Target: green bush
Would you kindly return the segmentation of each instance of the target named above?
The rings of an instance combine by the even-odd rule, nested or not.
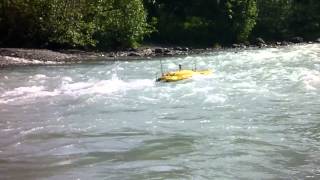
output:
[[[262,37],[270,40],[275,39],[281,40],[283,39],[287,39],[290,35],[289,22],[289,18],[292,12],[292,5],[290,1],[286,0],[276,0],[278,1],[270,0],[258,0],[258,7],[259,13],[256,26],[254,29],[254,35],[256,36],[260,36]]]
[[[226,8],[228,16],[231,22],[231,33],[235,36],[232,40],[236,42],[242,42],[247,41],[250,34],[256,23],[256,19],[258,14],[256,2],[256,0],[228,0],[226,4]]]
[[[318,0],[311,0],[301,1],[295,0],[297,1],[293,1],[292,10],[291,16],[290,16],[288,21],[289,25],[288,25],[290,29],[295,36],[301,36],[309,40],[313,40],[320,37],[320,1]]]
[[[139,0],[76,0],[67,1],[63,0],[11,0],[9,1],[3,0],[0,5],[1,10],[0,19],[0,24],[1,40],[3,44],[7,44],[18,45],[22,43],[27,43],[36,46],[43,44],[47,44],[60,47],[98,47],[103,48],[126,47],[135,46],[142,40],[145,35],[149,33],[149,28],[146,22],[146,14],[142,2]]]
[[[146,22],[146,14],[142,2],[139,0],[112,0],[108,1],[102,1],[98,4],[96,14],[97,30],[94,37],[98,40],[98,47],[108,47],[112,46],[123,47],[132,47],[137,46],[137,43],[142,40],[144,36],[150,32],[150,29]]]
[[[157,42],[171,43],[187,45],[201,45],[210,46],[216,43],[223,44],[228,44],[236,42],[246,42],[249,38],[260,37],[270,40],[284,40],[294,36],[301,36],[311,40],[320,37],[320,0],[314,0],[210,0],[84,0],[0,0],[0,46],[40,46],[63,47],[87,47],[104,49],[115,48],[134,47],[153,31],[150,40]]]
[[[157,28],[158,32],[153,35],[160,41],[164,40],[172,43],[213,45],[215,42],[224,43],[228,43],[246,41],[252,30],[255,24],[257,13],[256,0],[222,0],[218,1],[206,0],[186,0],[164,1],[155,1],[145,0],[146,8],[147,6],[151,17],[156,17],[158,20]]]

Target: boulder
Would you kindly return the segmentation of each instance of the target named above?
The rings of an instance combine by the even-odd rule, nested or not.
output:
[[[123,57],[128,56],[128,53],[126,52],[118,52],[117,55],[119,57]]]
[[[294,37],[290,39],[291,42],[296,43],[303,43],[304,41],[305,40],[301,37],[297,37],[299,36],[295,37]]]
[[[127,54],[129,55],[127,56],[138,57],[142,56],[140,53],[136,52],[131,52]]]
[[[111,53],[107,56],[110,57],[116,57],[116,54],[115,53]]]
[[[286,41],[282,41],[281,44],[283,46],[288,46],[289,44],[290,43]]]
[[[241,43],[239,44],[232,44],[232,48],[247,48],[247,46],[245,44]]]
[[[188,47],[184,47],[180,50],[183,51],[189,51],[189,48]]]
[[[232,44],[232,48],[239,48],[242,47],[238,44]]]
[[[260,37],[259,37],[255,39],[254,44],[255,45],[259,47],[260,48],[268,46],[267,45],[265,41]]]
[[[167,56],[173,56],[175,54],[171,51],[167,52],[165,52],[164,55]]]
[[[264,40],[260,37],[259,37],[255,39],[255,44],[257,45],[262,44],[266,44]]]
[[[152,49],[148,48],[143,50],[143,54],[147,56],[154,54],[153,53]]]
[[[242,48],[247,48],[247,45],[243,43],[241,43],[240,46]]]
[[[156,54],[163,54],[164,53],[164,49],[162,48],[156,48],[155,51]]]
[[[137,52],[139,50],[136,48],[128,48],[127,51],[133,52]]]
[[[265,44],[260,43],[258,46],[259,48],[268,47],[268,46],[269,45]]]
[[[315,40],[315,42],[320,43],[320,38],[319,38]]]
[[[167,53],[172,52],[167,48],[165,48],[163,49],[164,53]]]

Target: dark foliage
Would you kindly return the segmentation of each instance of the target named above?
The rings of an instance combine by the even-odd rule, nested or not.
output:
[[[98,47],[103,48],[136,46],[138,42],[142,40],[145,34],[149,32],[146,22],[146,14],[142,2],[138,0],[67,0],[0,0],[0,40],[2,44],[12,46],[41,46],[46,45],[62,47]]]
[[[134,47],[146,37],[151,41],[159,43],[212,46],[216,44],[231,44],[237,42],[245,42],[258,37],[271,41],[292,39],[294,37],[301,37],[308,40],[313,40],[320,37],[320,0],[314,0],[186,0],[67,0],[0,0],[0,46],[9,46],[42,47],[67,47],[98,48],[102,49],[115,48]]]

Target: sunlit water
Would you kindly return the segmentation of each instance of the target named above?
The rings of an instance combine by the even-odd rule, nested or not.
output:
[[[159,61],[147,60],[127,62],[110,62],[64,66],[29,67],[2,69],[0,73],[0,179],[121,179],[273,179],[320,179],[320,44],[312,44],[279,48],[239,51],[224,51],[188,57],[163,59],[163,65],[165,70],[175,70],[180,62],[186,68],[192,68],[196,62],[198,69],[212,69],[215,73],[210,76],[199,76],[189,80],[173,83],[158,83],[154,81],[160,69]]]

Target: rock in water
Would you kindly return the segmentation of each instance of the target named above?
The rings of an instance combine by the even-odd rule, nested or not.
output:
[[[133,57],[141,57],[143,55],[137,52],[131,52],[127,55]]]
[[[292,39],[291,37],[291,42],[296,43],[300,43],[304,42],[304,39],[301,37],[293,37]]]
[[[255,42],[257,45],[262,44],[266,44],[264,40],[260,37],[256,38]]]
[[[235,48],[239,48],[242,47],[238,44],[232,44],[232,47]]]
[[[164,50],[161,48],[156,48],[155,51],[156,54],[160,54],[164,53]]]
[[[143,54],[146,56],[148,56],[152,55],[153,52],[152,49],[148,48],[143,50]]]

